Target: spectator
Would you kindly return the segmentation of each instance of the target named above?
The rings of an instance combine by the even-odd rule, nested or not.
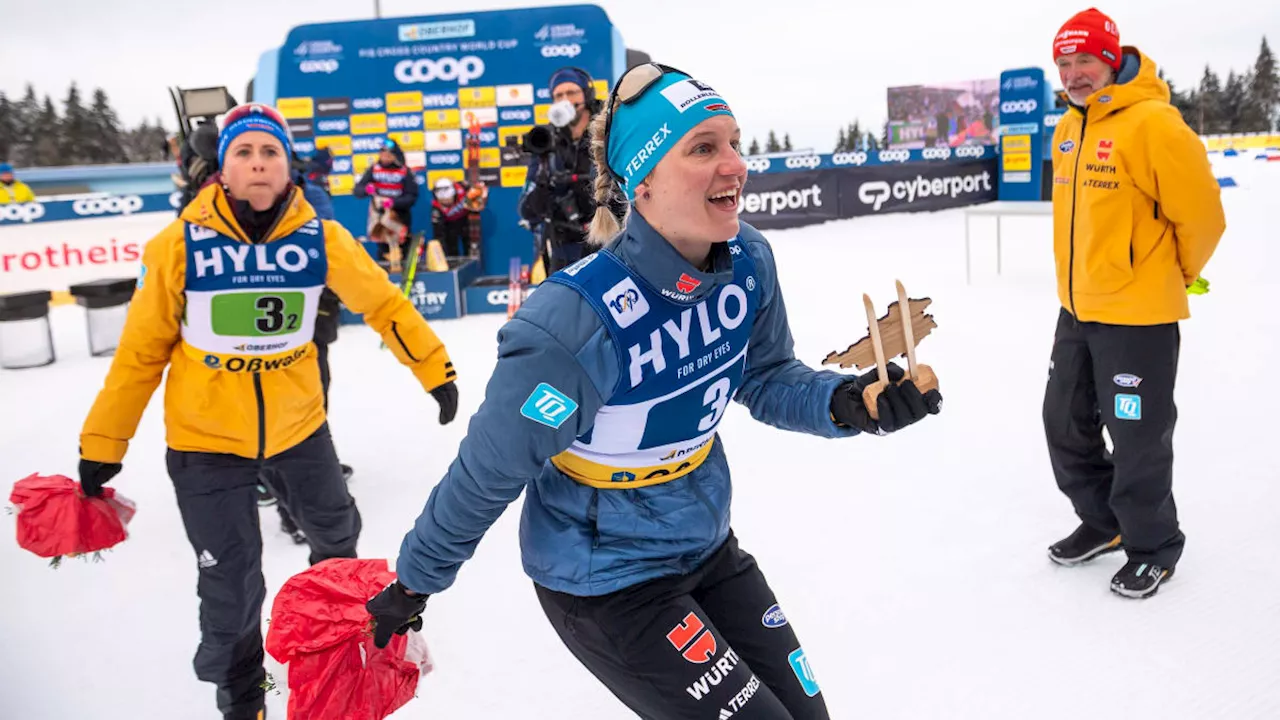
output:
[[[12,165],[7,163],[0,163],[0,204],[35,202],[35,196],[29,186],[15,178]]]

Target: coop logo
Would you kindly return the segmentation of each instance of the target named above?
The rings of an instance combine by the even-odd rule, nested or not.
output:
[[[904,163],[910,159],[910,152],[905,149],[895,149],[893,150],[887,150],[878,152],[877,156],[880,162],[885,163],[895,162]]]
[[[142,198],[135,195],[104,198],[92,198],[76,200],[72,205],[72,209],[75,214],[81,216],[112,215],[129,215],[141,209],[143,204]]]
[[[1006,101],[1000,104],[1000,112],[1003,114],[1026,114],[1034,112],[1038,109],[1038,101],[1034,99],[1023,99],[1025,100]]]
[[[943,177],[928,180],[918,174],[912,181],[897,181],[891,185],[885,181],[872,181],[863,183],[858,189],[858,197],[862,203],[873,206],[873,211],[878,211],[891,197],[909,204],[927,197],[948,197],[955,198],[962,194],[991,190],[990,174],[987,170],[979,174]]]
[[[330,74],[339,70],[339,61],[331,59],[325,59],[321,60],[308,60],[302,61],[299,65],[300,72],[308,74],[315,73],[321,73]]]
[[[0,220],[15,222],[29,223],[39,219],[45,215],[45,209],[43,205],[37,202],[19,204],[0,204]]]
[[[868,155],[864,152],[859,151],[855,152],[843,152],[832,154],[832,162],[834,165],[841,166],[849,165],[860,166],[864,164],[868,161]]]
[[[500,112],[500,121],[529,122],[533,117],[532,111],[525,109],[505,109]]]
[[[807,168],[811,169],[816,167],[821,164],[821,159],[815,155],[807,156],[795,156],[787,157],[784,163],[785,167],[792,169]]]
[[[702,664],[709,662],[715,655],[717,650],[717,643],[713,634],[706,627],[704,623],[693,611],[686,615],[683,621],[668,632],[667,638],[670,643],[689,663]]]
[[[293,143],[292,149],[298,153],[306,155],[315,151],[315,143],[309,140],[298,140]]]
[[[333,158],[332,169],[333,174],[344,174],[352,172],[352,163],[351,158],[348,157],[344,158]]]
[[[985,147],[974,145],[962,145],[954,149],[954,153],[957,158],[982,158],[985,154]]]
[[[362,110],[381,110],[384,106],[384,102],[382,98],[357,98],[352,101],[351,105],[353,109]]]
[[[946,147],[931,147],[925,148],[922,152],[922,157],[927,160],[945,160],[950,158],[952,153],[950,148]]]
[[[1064,114],[1062,113],[1056,113],[1052,114],[1048,114],[1044,116],[1043,123],[1046,128],[1056,128]]]
[[[438,80],[450,82],[456,81],[458,85],[465,86],[485,73],[485,63],[478,57],[470,55],[459,59],[450,57],[431,59],[404,60],[396,64],[394,68],[395,79],[404,84],[428,83]]]
[[[431,94],[423,96],[423,106],[426,109],[441,108],[450,108],[456,106],[457,102],[457,95],[453,93],[445,94]]]
[[[767,158],[746,158],[745,163],[749,171],[754,172],[763,172],[768,171],[771,167],[771,160]]]
[[[428,156],[428,163],[431,165],[457,165],[461,163],[463,157],[458,153],[435,153]]]
[[[316,123],[316,127],[319,131],[332,132],[346,132],[349,128],[349,121],[346,119],[330,119],[326,120],[321,120]]]
[[[408,130],[421,129],[423,122],[422,114],[414,114],[412,115],[392,115],[387,117],[387,125],[388,129]]]
[[[581,46],[575,43],[566,45],[546,45],[541,48],[541,55],[545,58],[554,58],[558,57],[571,58],[577,57],[582,51]]]
[[[649,307],[647,300],[641,294],[634,281],[628,277],[612,287],[601,297],[608,308],[612,317],[619,327],[625,329],[647,314]]]
[[[802,210],[807,209],[811,206],[816,207],[822,207],[821,188],[816,182],[811,187],[786,191],[772,191],[756,193],[744,193],[741,198],[738,212],[757,213],[767,212],[772,216],[776,216],[780,212]]]

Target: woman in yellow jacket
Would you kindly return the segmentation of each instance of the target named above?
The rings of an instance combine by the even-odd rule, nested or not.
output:
[[[440,423],[452,421],[457,407],[456,376],[445,349],[426,322],[350,234],[334,221],[319,219],[289,178],[290,136],[284,119],[272,107],[242,104],[227,115],[218,142],[220,179],[204,188],[175,221],[145,246],[141,273],[116,355],[80,437],[80,478],[86,494],[96,494],[120,469],[126,447],[167,366],[165,413],[168,471],[176,490],[179,509],[198,564],[201,640],[194,661],[197,678],[217,684],[217,704],[227,720],[260,719],[264,708],[261,608],[265,596],[256,492],[260,473],[306,534],[313,564],[332,557],[354,557],[362,520],[346,487],[326,422],[321,382],[312,339],[320,295],[326,284],[370,325],[440,404]]]
[[[1132,47],[1121,47],[1115,22],[1094,8],[1072,17],[1060,30],[1052,47],[1069,108],[1054,131],[1054,241],[1060,310],[1043,410],[1049,452],[1058,487],[1070,500],[1081,523],[1073,533],[1049,548],[1050,558],[1061,565],[1075,565],[1123,547],[1129,560],[1111,579],[1111,590],[1124,597],[1148,597],[1172,574],[1185,545],[1172,495],[1172,438],[1176,415],[1173,398],[1180,340],[1178,321],[1189,318],[1188,291],[1213,253],[1226,227],[1219,191],[1203,145],[1170,103],[1170,88],[1158,77],[1154,63]],[[1115,448],[1108,456],[1101,431],[1105,425]]]

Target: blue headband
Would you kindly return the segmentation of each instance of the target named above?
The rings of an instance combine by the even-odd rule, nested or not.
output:
[[[222,129],[219,135],[217,152],[219,169],[225,166],[224,160],[227,149],[234,139],[245,132],[256,131],[266,132],[280,141],[286,154],[291,153],[291,143],[289,134],[286,128],[282,126],[263,113],[251,113],[234,121]]]
[[[609,166],[623,180],[619,185],[629,200],[635,200],[635,186],[645,179],[666,153],[690,130],[708,118],[718,115],[733,116],[729,106],[712,88],[680,72],[668,72],[631,103],[621,103],[614,109],[608,140]]]

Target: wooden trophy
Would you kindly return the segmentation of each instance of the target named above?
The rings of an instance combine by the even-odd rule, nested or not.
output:
[[[861,371],[876,366],[879,379],[863,390],[863,401],[871,417],[878,420],[877,398],[889,384],[887,361],[904,354],[908,359],[908,371],[898,383],[911,379],[922,394],[939,387],[937,377],[928,365],[916,363],[915,346],[937,326],[932,315],[925,314],[925,310],[932,302],[930,298],[908,300],[903,283],[895,280],[898,300],[890,305],[885,315],[877,320],[872,300],[864,293],[863,298],[870,333],[840,353],[832,352],[823,361],[823,365],[837,365],[842,368],[855,367]]]

